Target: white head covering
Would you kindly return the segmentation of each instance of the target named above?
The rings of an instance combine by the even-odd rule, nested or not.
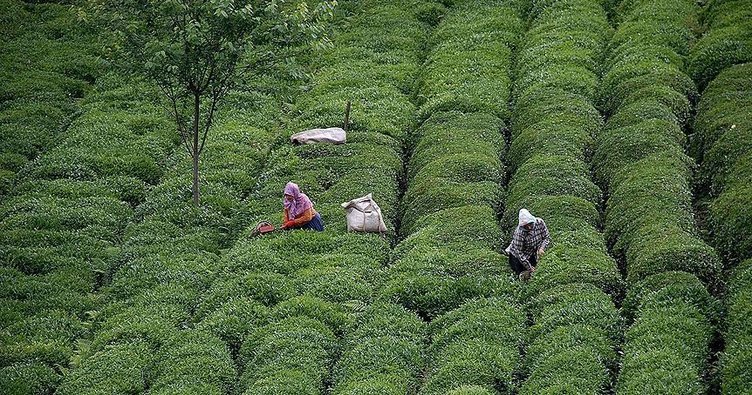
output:
[[[533,223],[536,222],[536,217],[535,217],[526,209],[522,208],[519,212],[519,219],[518,226],[522,226],[529,223]]]

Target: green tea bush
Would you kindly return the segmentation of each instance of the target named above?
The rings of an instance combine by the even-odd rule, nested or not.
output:
[[[667,271],[659,274],[652,275],[632,285],[622,306],[622,311],[627,322],[631,324],[641,309],[643,302],[647,300],[655,304],[672,304],[680,302],[700,310],[710,323],[719,323],[721,319],[721,306],[715,298],[711,296],[709,292],[697,277],[687,272],[677,271]]]
[[[207,228],[198,228],[183,230],[176,225],[168,222],[152,219],[147,219],[141,222],[128,224],[125,230],[123,238],[122,255],[124,259],[140,259],[155,255],[168,253],[175,257],[186,255],[190,257],[203,253],[219,254],[221,234]]]
[[[186,314],[173,304],[167,304],[157,307],[132,304],[124,307],[125,302],[117,305],[108,305],[106,310],[98,320],[95,333],[92,340],[91,345],[83,356],[88,357],[98,352],[103,352],[121,344],[128,344],[136,342],[146,343],[151,349],[157,349],[168,342],[179,333],[175,322],[186,318]],[[80,367],[85,367],[88,362],[84,362]]]
[[[28,181],[15,186],[14,193],[27,196],[38,196],[51,195],[67,199],[77,199],[96,196],[103,197],[113,197],[125,202],[134,207],[145,199],[146,191],[146,184],[142,181],[132,177],[125,176],[121,177],[110,177],[89,182],[66,179]]]
[[[500,182],[501,178],[500,170],[502,166],[498,158],[494,156],[489,156],[485,157],[474,154],[457,153],[445,156],[439,159],[430,162],[423,167],[413,176],[413,180],[419,180],[429,178],[445,178],[462,182],[472,182],[493,181]]]
[[[722,263],[715,250],[693,234],[683,230],[674,225],[665,222],[645,225],[638,230],[635,239],[631,244],[626,256],[627,260],[628,282],[634,282],[650,275],[666,271],[686,271],[694,274],[704,282],[713,285],[719,276]]]
[[[356,131],[372,131],[382,133],[399,140],[403,139],[406,132],[415,122],[415,109],[413,105],[397,88],[391,87],[350,87],[337,89],[337,97],[332,97],[330,92],[323,92],[319,95],[305,96],[295,104],[300,114],[295,121],[299,128],[328,126],[341,124],[345,107],[348,100],[352,101],[351,123],[350,127]]]
[[[112,276],[114,283],[104,289],[105,295],[90,310],[92,343],[81,342],[81,354],[56,365],[63,369],[72,368],[59,391],[67,393],[97,393],[106,388],[120,392],[191,393],[228,393],[233,391],[236,374],[232,359],[249,333],[267,322],[267,312],[260,302],[252,303],[252,297],[270,304],[289,297],[272,289],[283,282],[291,297],[295,291],[292,285],[273,277],[254,278],[250,273],[232,284],[227,273],[221,273],[218,266],[220,247],[247,225],[244,205],[239,203],[257,182],[253,177],[259,171],[273,137],[249,125],[267,126],[256,120],[269,115],[269,110],[252,105],[254,115],[240,114],[234,119],[221,110],[214,134],[202,159],[202,181],[207,191],[202,209],[186,210],[180,184],[189,185],[184,176],[189,170],[181,150],[168,157],[180,141],[153,101],[154,91],[139,84],[124,88],[124,83],[106,75],[97,86],[101,91],[82,104],[86,112],[71,125],[63,141],[20,174],[19,191],[30,194],[39,194],[33,186],[41,185],[59,200],[72,202],[71,207],[80,210],[76,202],[124,201],[134,206],[146,201],[135,213],[128,206],[126,216],[111,214],[104,220],[81,215],[70,227],[95,241],[102,239],[118,245],[126,238],[122,249],[106,246],[92,259],[89,277]],[[201,294],[216,278],[229,287],[223,295],[213,288],[209,302],[202,303]],[[142,345],[148,361],[141,364],[131,348]],[[49,223],[68,225],[68,213],[64,211]],[[243,292],[248,285],[262,292],[249,296]],[[162,182],[166,185],[146,191],[145,185]],[[100,246],[89,243],[77,248],[83,251]],[[93,282],[82,294],[87,296],[97,285]],[[139,190],[128,193],[129,185],[141,185]],[[186,330],[194,322],[200,331]],[[61,254],[59,262],[66,262],[66,256]],[[74,181],[87,179],[77,187]],[[39,183],[39,177],[52,180]],[[121,250],[112,254],[107,249]]]
[[[3,122],[2,131],[6,133],[7,139],[0,143],[4,150],[13,151],[28,157],[38,154],[37,150],[49,148],[60,141],[61,137],[56,133],[77,115],[77,107],[63,99],[51,94],[56,93],[54,88],[48,88],[51,92],[40,98],[17,98],[7,97],[0,112],[0,118]],[[28,77],[24,77],[24,81],[31,80],[29,84],[33,82],[35,76],[31,73]]]
[[[730,394],[741,394],[749,388],[752,379],[746,366],[752,358],[748,345],[752,335],[750,328],[746,321],[749,316],[752,304],[752,286],[752,260],[746,260],[738,265],[733,271],[728,283],[728,291],[725,302],[728,312],[728,316],[724,336],[726,343],[726,348],[721,358],[722,392]]]
[[[64,312],[52,310],[43,315],[28,317],[22,320],[8,325],[0,332],[4,346],[0,355],[0,365],[5,366],[18,362],[33,361],[43,362],[49,366],[62,365],[66,364],[73,355],[72,341],[83,334],[84,329],[80,320]]]
[[[670,108],[677,118],[680,124],[684,124],[692,118],[693,114],[693,105],[687,96],[669,86],[657,84],[658,85],[651,85],[639,88],[634,93],[623,99],[620,105],[628,105],[632,103],[641,101],[647,98],[656,100],[662,104]]]
[[[153,375],[152,367],[155,360],[154,350],[143,342],[135,341],[133,342],[113,346],[86,359],[83,364],[66,375],[56,392],[60,394],[98,394],[104,392],[115,391],[124,393],[133,392],[142,392],[147,390],[147,379]]]
[[[644,306],[639,316],[626,335],[627,350],[639,354],[639,350],[648,350],[656,346],[675,350],[686,360],[691,362],[696,366],[700,366],[704,363],[711,334],[711,329],[700,312],[694,308],[687,308],[674,302],[673,306],[662,305],[657,309],[652,305]]]
[[[276,253],[282,255],[287,259],[307,259],[311,263],[317,258],[323,255],[348,254],[362,255],[381,262],[386,262],[390,252],[385,248],[386,242],[377,235],[352,233],[332,234],[325,232],[290,231],[292,232],[280,232],[267,238],[263,238],[257,241],[262,243]]]
[[[251,385],[243,394],[248,395],[281,394],[289,394],[314,395],[321,393],[321,384],[314,379],[306,375],[303,371],[292,369],[282,369],[258,380]]]
[[[504,121],[492,115],[483,113],[463,113],[454,111],[433,113],[421,126],[416,132],[414,137],[416,140],[408,168],[409,178],[413,179],[417,173],[430,163],[447,155],[471,154],[478,158],[498,157],[504,145],[502,130],[504,126]]]
[[[343,343],[343,353],[334,368],[333,379],[334,383],[333,394],[400,394],[417,391],[424,360],[423,349],[426,333],[426,326],[416,315],[397,305],[376,302],[360,314],[355,329],[346,336]]]
[[[738,22],[740,16],[749,15],[750,10],[741,6],[744,4],[743,0],[712,0],[707,3],[701,14],[702,19],[705,24],[712,28],[720,28],[735,24]]]
[[[111,284],[108,290],[109,295],[116,299],[124,299],[138,294],[160,284],[179,284],[188,289],[198,291],[207,288],[210,284],[209,276],[212,272],[218,258],[215,254],[207,253],[192,255],[184,255],[168,257],[164,255],[154,255],[147,258],[139,258],[131,260],[119,268],[113,277]]]
[[[232,355],[237,355],[244,339],[255,330],[268,322],[269,309],[261,304],[255,301],[247,299],[238,298],[229,300],[224,303],[212,311],[204,317],[196,325],[196,329],[208,332],[219,338],[227,344]]]
[[[7,276],[0,274],[4,282],[0,290],[0,294],[3,294],[10,310],[18,310],[19,315],[12,319],[5,320],[5,325],[12,325],[16,320],[21,321],[22,315],[27,317],[37,314],[47,314],[55,310],[68,312],[73,316],[84,318],[87,312],[92,310],[98,301],[98,297],[90,293],[91,287],[96,281],[93,274],[88,266],[77,268],[67,268],[41,275],[29,276],[14,269],[8,268],[13,274]]]
[[[350,142],[340,145],[302,145],[295,148],[296,155],[305,160],[305,163],[312,167],[326,167],[339,174],[354,170],[378,170],[386,173],[390,171],[398,175],[402,170],[402,164],[400,158],[394,155],[401,153],[391,147],[381,145],[369,138],[371,136],[363,136],[363,142]]]
[[[678,117],[675,115],[670,107],[662,103],[656,98],[647,98],[632,102],[621,107],[618,112],[612,115],[608,120],[606,124],[606,129],[616,129],[631,126],[645,121],[649,119],[657,119],[675,123],[679,122]]]
[[[684,134],[677,123],[659,119],[649,119],[626,127],[607,129],[598,135],[596,142],[596,149],[593,155],[592,162],[596,179],[601,186],[609,186],[618,172],[626,166],[648,156],[662,152],[672,152],[674,156],[679,157],[683,155],[681,148],[685,139]]]
[[[605,225],[607,238],[615,253],[626,257],[627,279],[639,296],[663,281],[682,280],[666,289],[661,308],[670,309],[673,298],[683,295],[696,295],[705,289],[697,285],[695,276],[672,273],[684,271],[694,274],[711,287],[715,286],[721,263],[716,253],[696,235],[689,181],[694,165],[683,153],[685,141],[682,131],[691,113],[688,104],[696,100],[697,88],[686,73],[687,66],[683,57],[688,55],[698,24],[699,7],[695,3],[681,0],[657,3],[635,0],[622,3],[617,9],[617,20],[621,22],[609,45],[610,53],[600,91],[600,106],[610,117],[605,130],[597,138],[594,160],[594,169],[599,183],[610,188]],[[644,351],[628,350],[623,371],[617,390],[622,387],[624,393],[649,392],[665,392],[669,387],[692,393],[692,381],[698,381],[702,369],[677,372],[676,378],[681,384],[672,387],[660,382],[670,370],[659,368],[652,374],[648,367],[663,353],[651,346]],[[635,316],[639,297],[632,292],[625,302],[627,320]],[[663,325],[656,313],[644,317],[640,328]],[[694,349],[703,359],[708,347]],[[639,331],[634,325],[630,332],[637,338]],[[690,312],[677,312],[675,317],[683,317]],[[631,339],[632,344],[641,344],[642,340]],[[654,340],[645,334],[648,344]],[[641,205],[627,203],[640,200]],[[681,286],[692,291],[680,291]]]
[[[180,284],[165,283],[144,290],[140,293],[126,300],[113,300],[101,309],[107,313],[101,314],[99,318],[105,318],[125,312],[125,317],[131,314],[137,314],[152,315],[159,318],[163,318],[177,327],[190,321],[192,311],[195,307],[194,303],[199,291],[185,287]]]
[[[675,65],[663,63],[660,59],[646,59],[635,64],[632,59],[628,59],[621,63],[615,64],[604,77],[600,88],[603,95],[601,109],[609,114],[613,114],[623,104],[654,97],[666,102],[681,113],[677,114],[686,118],[685,102],[670,91],[670,89],[686,97],[691,101],[698,96],[696,88],[692,80]],[[647,90],[642,89],[651,86],[661,86],[664,91]],[[668,98],[663,92],[669,92]]]
[[[749,169],[752,162],[752,147],[747,142],[752,119],[747,115],[746,106],[752,99],[748,64],[732,66],[721,72],[707,87],[699,104],[692,147],[697,158],[702,160],[697,185],[699,191],[709,197],[709,221],[714,244],[724,258],[733,265],[751,255],[750,243],[742,230],[748,228],[749,215],[738,207],[744,207],[750,199],[749,178]]]
[[[337,303],[343,303],[349,301],[360,301],[367,302],[372,299],[374,292],[374,278],[379,271],[380,266],[376,261],[371,264],[354,265],[347,267],[333,265],[325,263],[301,270],[294,275],[294,281],[299,294],[314,296]]]
[[[521,44],[526,57],[531,50],[535,53],[542,46],[552,45],[552,51],[548,53],[541,53],[543,58],[552,60],[559,59],[568,67],[581,68],[590,72],[597,71],[592,65],[603,55],[604,41],[610,32],[610,28],[600,14],[602,12],[591,4],[586,7],[590,9],[583,9],[562,7],[562,2],[534,22],[535,26],[528,30],[528,39]],[[546,68],[546,63],[538,61],[524,67],[526,68]],[[573,55],[574,53],[578,55],[560,57],[564,55]],[[518,66],[522,67],[524,65],[518,62]]]
[[[590,284],[568,284],[547,290],[540,294],[530,301],[530,309],[532,313],[534,323],[531,329],[533,337],[542,336],[560,327],[569,325],[584,324],[605,331],[611,339],[618,340],[621,330],[621,320],[612,300],[601,290]]]
[[[496,350],[489,350],[487,344],[463,344],[460,349],[450,356],[431,372],[429,377],[419,393],[424,394],[443,394],[454,388],[458,387],[464,383],[486,383],[486,388],[491,388],[500,377],[509,376],[509,372],[519,356],[516,350],[506,350],[505,355]],[[498,386],[504,386],[512,380],[510,380]]]
[[[588,125],[579,125],[580,121],[567,117],[567,119],[549,119],[535,124],[530,127],[521,126],[522,130],[516,138],[512,141],[508,154],[507,154],[511,170],[536,156],[569,156],[584,161],[589,150],[588,148],[592,143],[592,135],[587,132]],[[557,138],[550,138],[553,136],[560,136]]]
[[[461,305],[464,300],[479,297],[493,296],[507,290],[509,286],[506,281],[508,269],[504,256],[483,246],[450,244],[442,247],[430,246],[415,248],[399,260],[387,273],[387,278],[380,294],[383,299],[399,303],[423,316],[434,317]]]
[[[726,191],[710,205],[711,227],[713,231],[714,244],[728,261],[733,263],[752,256],[752,240],[747,232],[752,222],[752,216],[745,208],[749,205],[752,189],[749,185],[738,185]]]
[[[660,350],[645,352],[625,357],[623,373],[618,382],[617,387],[620,393],[630,394],[651,393],[671,393],[702,394],[706,391],[698,376],[698,371],[690,363],[685,361],[672,350]]]
[[[648,297],[641,309],[635,322],[627,332],[624,349],[625,355],[624,364],[617,385],[617,389],[626,393],[638,393],[642,391],[656,391],[660,392],[680,390],[687,393],[702,393],[706,386],[700,380],[712,336],[712,328],[699,309],[679,301],[663,303],[655,303]]]
[[[91,236],[102,236],[103,240],[116,241],[118,234],[105,235],[98,232],[99,228],[118,230],[133,214],[129,207],[117,199],[96,196],[74,200],[53,197],[25,198],[23,195],[5,201],[0,211],[1,222],[0,229],[22,229],[77,230],[84,234],[92,232]]]
[[[380,337],[360,339],[352,348],[346,350],[338,362],[334,372],[335,389],[333,393],[358,393],[362,391],[369,393],[366,389],[371,388],[388,383],[392,392],[399,388],[404,389],[416,387],[416,379],[424,362],[422,356],[422,345],[418,344],[393,336],[382,336]],[[372,381],[368,379],[376,379]]]
[[[66,138],[63,142],[38,160],[23,176],[33,178],[68,178],[90,180],[97,177],[118,176],[132,176],[151,184],[156,184],[163,173],[158,161],[164,157],[173,144],[171,134],[172,130],[168,128],[165,120],[160,119],[160,128],[150,133],[144,133],[130,129],[128,123],[134,115],[123,113],[107,113],[95,108],[75,121],[68,130]]]
[[[609,382],[609,373],[601,361],[597,359],[591,350],[579,348],[565,350],[548,358],[538,366],[521,386],[519,393],[527,395],[538,394],[594,394],[603,393]]]
[[[42,393],[51,392],[59,384],[61,377],[51,368],[40,362],[25,362],[13,364],[0,368],[0,387],[10,395],[18,395],[34,393]]]
[[[440,111],[456,110],[465,112],[480,111],[506,118],[509,114],[507,103],[508,98],[502,95],[509,91],[510,79],[506,71],[510,65],[511,50],[504,43],[492,43],[481,46],[477,45],[471,50],[465,49],[458,51],[449,44],[443,44],[436,48],[424,67],[425,76],[422,81],[421,94],[427,98],[420,110],[424,117]]]
[[[408,63],[417,63],[423,37],[426,33],[427,26],[420,21],[417,17],[423,6],[428,4],[424,1],[413,1],[408,3],[387,3],[375,4],[363,3],[360,11],[353,20],[357,28],[338,34],[335,39],[338,45],[348,47],[361,47],[366,48],[375,53],[387,55],[396,58],[396,62]],[[386,21],[398,21],[402,24],[395,26],[387,26],[382,23]]]
[[[528,196],[557,195],[568,195],[584,199],[596,205],[600,203],[601,193],[598,187],[590,181],[589,172],[585,164],[575,158],[567,156],[540,155],[531,158],[516,169],[514,180],[510,182],[509,191],[506,197],[507,202],[517,202]]]
[[[716,281],[721,262],[714,251],[695,235],[691,203],[691,194],[688,183],[689,174],[685,163],[687,159],[673,155],[659,154],[649,156],[638,162],[625,166],[614,179],[606,216],[606,235],[618,253],[624,253],[627,259],[628,276],[629,282],[635,282],[651,274],[673,270],[684,270],[695,274],[708,284]],[[631,203],[638,198],[642,203],[639,207]]]
[[[289,299],[278,304],[270,311],[270,319],[273,321],[298,316],[311,318],[323,323],[336,335],[340,337],[351,328],[354,323],[354,318],[344,305],[309,296],[300,296]]]
[[[3,10],[2,15],[2,30],[0,30],[7,39],[10,39],[22,33],[21,27],[23,27],[23,22],[29,20],[30,18],[29,12],[25,9],[22,2],[14,0],[3,0],[0,6]]]
[[[601,116],[586,97],[560,89],[549,90],[543,90],[529,91],[526,95],[519,97],[516,102],[513,118],[512,139],[513,145],[521,133],[531,129],[539,128],[543,131],[548,131],[566,126],[570,128],[580,129],[584,131],[582,139],[587,142],[587,137],[591,139],[602,126]],[[572,133],[567,133],[564,137],[568,137]],[[577,151],[570,153],[576,155]],[[575,134],[574,137],[580,136]],[[529,149],[533,149],[532,145]]]
[[[615,351],[616,343],[608,337],[608,333],[602,329],[591,326],[587,323],[582,323],[560,327],[536,339],[527,347],[525,357],[525,368],[530,371],[535,371],[542,365],[547,364],[549,359],[561,354],[566,354],[570,351],[576,351],[595,356],[598,361],[608,368],[612,368],[616,366],[618,359]],[[603,370],[599,368],[593,370]]]
[[[595,96],[598,78],[595,74],[579,66],[548,65],[537,70],[533,73],[529,72],[520,77],[515,81],[516,87],[516,92],[519,92],[517,97],[522,97],[533,92],[540,91],[566,91],[590,99]]]
[[[750,33],[749,12],[747,5],[739,1],[729,1],[725,2],[715,1],[707,6],[705,16],[705,21],[709,29],[695,44],[690,53],[689,62],[689,72],[701,88],[711,82],[720,72],[733,65],[752,61],[752,37]]]
[[[180,382],[172,383],[159,387],[155,390],[151,390],[150,393],[162,395],[176,395],[188,393],[197,393],[215,395],[220,395],[223,393],[219,386],[198,382],[194,383]]]
[[[445,348],[462,339],[472,339],[509,344],[514,348],[523,343],[525,339],[523,328],[525,327],[525,317],[519,307],[504,298],[470,300],[459,307],[438,317],[432,321],[429,328],[432,334],[433,342],[429,351],[434,354],[439,353]]]
[[[634,16],[632,20],[621,23],[615,32],[609,48],[613,49],[625,45],[633,45],[637,44],[633,38],[640,35],[639,44],[661,46],[668,48],[680,55],[685,56],[689,53],[691,43],[694,38],[694,33],[688,24],[698,22],[692,21],[694,5],[680,0],[673,3],[682,3],[683,10],[677,10],[675,14],[663,15],[649,15],[646,11],[642,17]]]
[[[205,185],[201,192],[205,192],[206,204],[199,207],[191,204],[190,175],[186,175],[165,180],[154,188],[153,194],[142,204],[136,210],[136,215],[140,218],[145,218],[172,223],[182,228],[191,227],[209,227],[229,230],[234,227],[231,216],[235,214],[240,214],[242,207],[238,201],[232,200],[232,196],[235,191],[228,187],[220,184]],[[221,196],[228,196],[222,201],[218,201],[212,198]],[[204,177],[199,177],[205,181]]]
[[[608,256],[603,235],[599,233],[600,219],[597,207],[601,202],[601,191],[591,180],[589,162],[595,139],[601,132],[603,120],[595,106],[598,96],[600,66],[611,31],[603,5],[595,1],[534,1],[528,17],[530,27],[522,41],[520,59],[516,64],[512,140],[508,154],[513,172],[505,198],[506,211],[502,218],[502,227],[508,231],[516,227],[518,210],[523,207],[545,220],[553,241],[527,285],[517,295],[526,302],[533,324],[527,335],[530,344],[523,373],[527,378],[517,391],[522,394],[565,393],[601,393],[610,382],[608,369],[614,367],[616,359],[614,347],[621,335],[620,319],[612,298],[619,300],[624,291],[621,276],[613,259]]]
[[[3,86],[0,90],[3,105],[0,113],[2,140],[0,148],[5,160],[0,160],[0,173],[3,179],[0,192],[7,193],[19,177],[15,174],[29,161],[56,144],[69,119],[73,117],[78,107],[75,101],[91,91],[94,77],[107,68],[91,44],[92,35],[81,28],[81,24],[72,23],[75,17],[69,8],[59,7],[53,14],[45,11],[50,8],[44,6],[26,10],[14,1],[2,6],[5,12],[12,13],[14,28],[4,29],[3,53],[8,55],[3,58]],[[66,25],[62,32],[49,28],[61,22]],[[7,162],[11,156],[13,161]]]
[[[499,42],[513,49],[517,40],[516,34],[521,31],[523,27],[519,15],[519,10],[512,5],[505,5],[501,7],[484,1],[457,1],[452,6],[451,12],[446,14],[437,28],[432,31],[429,43],[433,47],[449,42],[468,42],[481,45],[484,41]]]
[[[0,232],[0,249],[3,253],[3,265],[10,267],[15,267],[29,274],[52,274],[57,271],[74,272],[82,279],[87,279],[94,282],[94,270],[103,271],[115,264],[119,255],[119,250],[109,241],[103,240],[76,230],[55,230],[35,229],[31,227],[21,227]],[[101,230],[105,227],[99,226],[96,230]],[[86,227],[87,234],[92,227]]]
[[[693,220],[691,210],[691,194],[688,182],[690,172],[686,165],[687,158],[668,154],[658,153],[628,165],[617,174],[611,185],[611,196],[608,203],[605,223],[607,238],[616,245],[616,249],[623,249],[637,240],[636,232],[644,226],[657,223],[669,223],[688,232],[693,228]],[[633,204],[634,201],[641,201],[640,205]]]
[[[572,284],[591,284],[618,300],[623,296],[624,286],[621,276],[613,260],[606,255],[603,250],[590,247],[582,247],[580,242],[572,243],[563,236],[553,232],[552,237],[557,242],[541,259],[540,264],[529,284],[522,292],[531,297],[559,285]],[[575,231],[574,235],[582,234],[582,231]],[[597,233],[596,238],[602,240],[601,236]]]
[[[425,324],[416,314],[399,305],[393,303],[376,301],[367,308],[363,313],[358,316],[357,328],[345,339],[345,346],[353,346],[359,339],[370,338],[375,338],[383,336],[393,336],[410,341],[414,343],[422,343],[427,335]]]
[[[228,300],[235,297],[252,299],[268,306],[272,306],[295,295],[294,287],[290,279],[285,276],[273,273],[249,272],[244,275],[237,273],[217,279],[207,292],[197,310],[196,316],[200,317],[204,314],[213,311],[215,307]]]
[[[498,184],[490,181],[474,182],[456,182],[449,179],[436,177],[424,179],[419,181],[413,182],[405,196],[404,201],[407,206],[402,220],[403,228],[406,233],[411,233],[417,230],[416,223],[424,216],[432,214],[442,210],[471,205],[486,205],[496,210],[500,205],[500,193]]]
[[[750,119],[745,109],[751,102],[750,92],[749,64],[733,65],[724,70],[713,80],[706,87],[698,104],[696,120],[690,148],[694,157],[701,159],[706,151],[712,148],[716,141],[728,132],[736,128],[749,128]]]
[[[599,70],[599,64],[589,51],[582,51],[582,47],[562,37],[557,35],[555,31],[550,31],[543,35],[536,35],[532,42],[526,43],[526,46],[516,63],[520,68],[539,69],[544,67],[549,63],[566,63],[593,72]]]
[[[226,344],[216,337],[204,332],[192,330],[181,331],[180,336],[175,337],[172,342],[167,344],[157,357],[159,362],[154,366],[154,377],[150,384],[150,388],[159,391],[176,385],[203,386],[219,394],[227,393],[232,390],[236,375],[235,367]]]
[[[496,393],[492,390],[481,386],[473,385],[468,386],[461,386],[456,389],[447,392],[448,395],[490,395]]]
[[[400,259],[416,248],[424,248],[428,246],[440,248],[449,243],[460,243],[484,246],[492,250],[497,250],[501,246],[499,236],[501,230],[498,223],[494,217],[494,212],[491,207],[479,205],[469,205],[439,211],[421,218],[416,225],[419,230],[411,234],[396,246],[393,252],[394,259]],[[453,224],[448,228],[446,224]]]
[[[752,137],[752,122],[744,122],[746,116],[743,115],[738,124],[735,124],[708,149],[704,153],[700,176],[705,185],[709,185],[709,192],[716,196],[723,190],[727,183],[745,174],[747,169],[735,169],[735,165],[738,160],[747,156],[752,155],[752,146],[749,142]],[[741,170],[742,174],[737,174],[731,173],[735,170]]]
[[[528,284],[520,290],[520,298],[526,301],[534,323],[527,336],[532,344],[525,370],[529,375],[518,391],[527,394],[554,393],[598,393],[607,386],[609,379],[606,363],[615,361],[615,353],[608,347],[620,337],[620,320],[610,296],[619,299],[623,287],[616,264],[607,254],[603,237],[598,231],[600,221],[597,206],[601,200],[601,191],[591,180],[587,162],[591,154],[594,139],[603,127],[603,120],[594,105],[597,97],[599,66],[610,30],[604,9],[596,2],[578,1],[534,2],[529,16],[530,28],[522,41],[521,61],[517,62],[517,74],[512,134],[509,159],[514,170],[505,202],[507,209],[502,219],[502,226],[509,231],[517,225],[517,211],[524,206],[546,221],[553,241]],[[576,334],[594,340],[590,348],[576,344],[577,340],[566,340],[563,336]],[[575,342],[575,346],[557,346],[563,344]]]
[[[332,331],[319,321],[313,319],[301,317],[291,317],[268,325],[259,329],[247,338],[240,350],[241,361],[244,369],[241,379],[242,388],[251,389],[261,380],[268,379],[283,370],[299,371],[312,384],[321,391],[335,352],[336,339]]]
[[[426,394],[443,393],[466,384],[482,385],[488,388],[498,388],[508,392],[514,387],[513,376],[518,369],[519,359],[518,347],[523,343],[525,332],[525,316],[519,308],[499,299],[481,300],[466,303],[457,309],[439,317],[431,323],[433,342],[429,349],[430,361],[427,381],[421,392]]]
[[[415,81],[414,77],[418,72],[416,63],[403,63],[385,62],[377,55],[364,48],[354,47],[337,47],[322,56],[322,64],[327,59],[338,62],[346,59],[347,61],[338,64],[336,69],[332,68],[324,68],[313,76],[314,84],[321,89],[329,91],[334,91],[342,87],[358,86],[363,80],[371,81],[375,85],[392,86],[398,88],[401,93],[408,95],[414,90]]]
[[[410,186],[404,200],[407,206],[403,221],[406,233],[411,233],[416,230],[412,224],[422,216],[442,209],[473,204],[473,200],[487,204],[493,207],[497,206],[500,163],[498,159],[501,145],[501,134],[491,134],[500,122],[494,118],[482,115],[466,115],[455,113],[437,113],[424,123],[418,133],[418,139],[411,162]],[[463,120],[470,121],[470,126],[466,129],[457,129]],[[478,139],[478,134],[491,140]],[[469,194],[466,188],[477,191]],[[476,199],[469,199],[474,195]]]

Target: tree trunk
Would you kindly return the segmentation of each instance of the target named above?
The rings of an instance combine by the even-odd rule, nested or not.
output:
[[[200,202],[199,179],[199,157],[200,153],[199,146],[199,136],[200,104],[200,98],[198,94],[194,94],[193,143],[193,151],[192,155],[193,163],[193,204],[198,207]]]

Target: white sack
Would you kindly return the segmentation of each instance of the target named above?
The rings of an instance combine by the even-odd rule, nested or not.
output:
[[[383,233],[387,231],[380,208],[372,198],[372,194],[369,193],[368,195],[340,204],[346,210],[347,228],[348,231],[379,233]]]
[[[346,133],[342,128],[334,127],[333,128],[319,129],[313,129],[300,132],[292,135],[290,139],[293,144],[308,144],[321,143],[342,144],[346,142]]]

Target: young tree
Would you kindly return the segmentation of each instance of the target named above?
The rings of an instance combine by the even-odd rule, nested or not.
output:
[[[289,53],[287,49],[305,44],[326,44],[325,22],[333,13],[337,0],[91,0],[95,14],[105,17],[118,38],[125,59],[120,59],[129,69],[147,77],[156,83],[167,98],[182,141],[193,162],[193,201],[196,206],[200,202],[199,179],[199,159],[202,153],[219,103],[244,75],[265,70],[278,63]]]

